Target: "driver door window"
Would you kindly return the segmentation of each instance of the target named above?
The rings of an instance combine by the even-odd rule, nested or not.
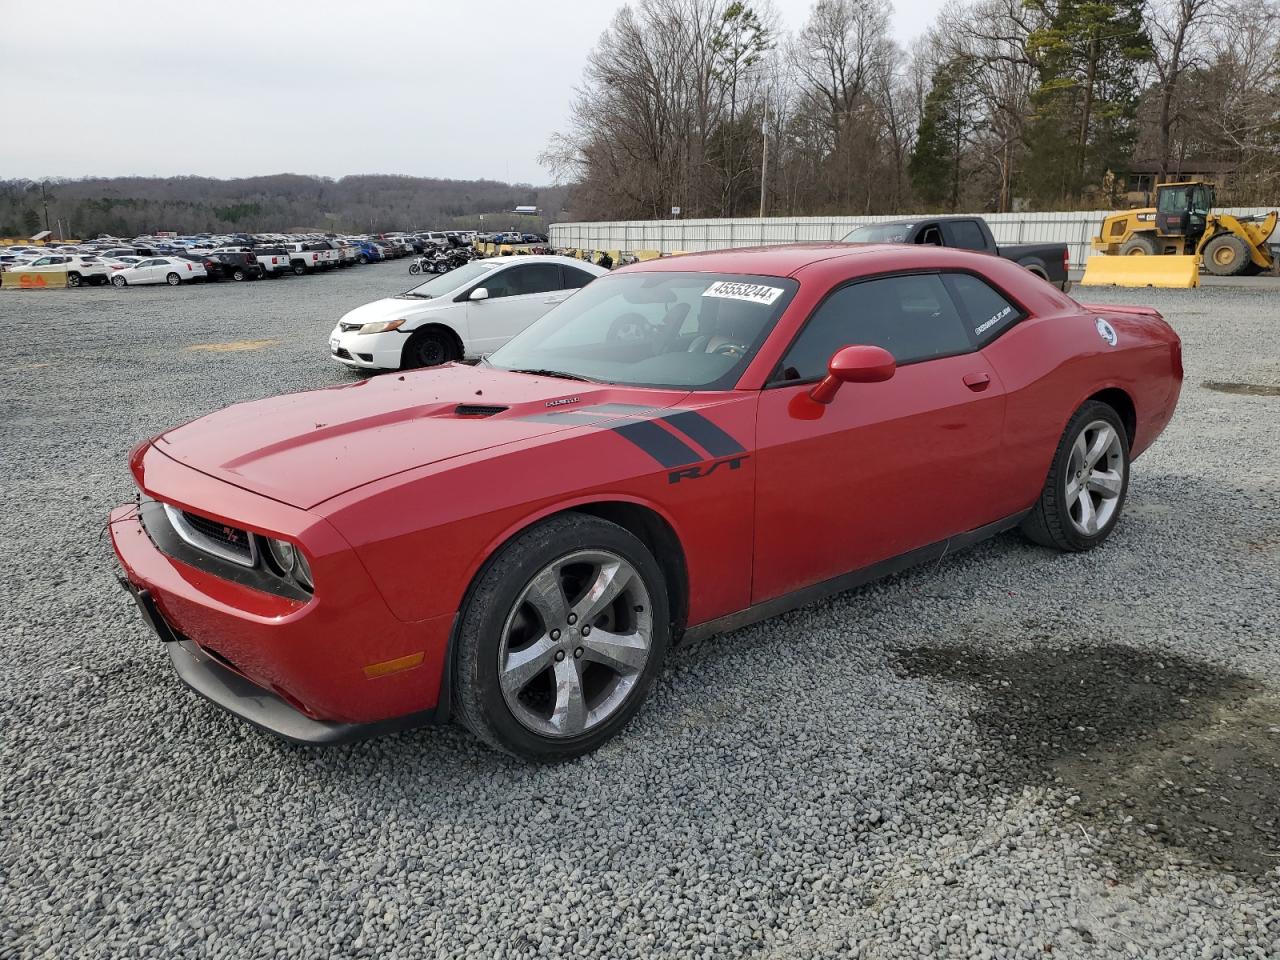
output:
[[[937,273],[890,277],[855,283],[834,291],[817,309],[787,353],[781,365],[781,380],[814,381],[826,375],[828,361],[837,350],[846,345],[867,344],[886,348],[900,365],[969,352],[972,347],[962,318]]]
[[[558,265],[551,263],[537,263],[514,266],[490,276],[482,285],[486,287],[490,299],[520,296],[551,292],[560,288],[560,273]]]

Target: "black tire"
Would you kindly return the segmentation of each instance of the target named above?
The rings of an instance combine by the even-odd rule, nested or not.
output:
[[[1209,241],[1204,248],[1202,258],[1206,270],[1211,274],[1217,276],[1234,276],[1242,273],[1251,262],[1250,252],[1244,240],[1232,234],[1220,234]]]
[[[1074,414],[1067,426],[1056,450],[1040,497],[1032,511],[1022,522],[1021,529],[1028,538],[1041,545],[1068,552],[1078,552],[1094,548],[1107,539],[1122,513],[1129,480],[1130,468],[1129,450],[1130,438],[1121,418],[1113,406],[1097,401],[1089,401]],[[1075,526],[1070,515],[1071,506],[1067,497],[1067,484],[1071,478],[1069,465],[1073,445],[1080,434],[1091,424],[1098,421],[1108,423],[1119,435],[1123,468],[1118,502],[1108,521],[1092,536],[1083,535]]]
[[[246,280],[246,275],[243,269],[237,268],[232,273],[232,279],[238,282]]]
[[[295,276],[302,276],[308,271],[303,263],[294,263],[292,266],[292,271]]]
[[[410,275],[417,275],[421,273],[422,268],[420,264],[415,262],[410,265],[409,270]]]
[[[414,369],[439,365],[460,359],[460,353],[454,340],[441,330],[421,330],[411,335],[402,350],[401,369]]]
[[[67,285],[70,287],[80,287],[82,279],[80,274],[76,272],[69,272],[67,278]]]
[[[182,281],[180,275],[175,272],[166,275],[166,282],[171,286],[176,286],[180,285]]]
[[[1141,233],[1132,237],[1120,247],[1120,256],[1152,256],[1157,255],[1158,251],[1157,245],[1154,239]]]
[[[127,279],[122,276],[114,276],[111,280],[112,285],[118,288],[123,288],[127,286]]]
[[[361,253],[357,259],[357,262],[362,265],[367,265],[370,261],[368,255]]]
[[[567,513],[542,521],[515,537],[500,549],[473,582],[463,606],[457,635],[452,686],[455,717],[481,740],[499,750],[531,761],[563,760],[595,750],[618,733],[642,706],[663,663],[670,641],[669,601],[662,571],[646,546],[626,529],[605,520],[578,513]],[[499,652],[503,627],[522,591],[538,572],[556,559],[579,550],[592,548],[608,550],[626,559],[638,573],[649,594],[653,627],[648,660],[628,696],[607,719],[576,737],[557,738],[540,735],[522,724],[512,713],[503,697],[499,680]]]

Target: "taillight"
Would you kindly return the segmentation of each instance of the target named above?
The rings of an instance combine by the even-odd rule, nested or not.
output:
[[[1069,248],[1064,245],[1063,258],[1063,266],[1064,274],[1069,271]]]
[[[313,262],[317,261],[318,259],[318,254],[313,253]]]
[[[191,263],[187,263],[186,267],[188,271],[191,271],[193,268]]]

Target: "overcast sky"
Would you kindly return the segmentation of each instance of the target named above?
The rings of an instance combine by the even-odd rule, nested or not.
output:
[[[622,0],[433,0],[429,2],[296,0],[211,5],[193,0],[107,4],[89,0],[53,4],[9,0],[0,31],[0,76],[19,83],[6,89],[7,118],[0,150],[0,178],[191,174],[230,177],[287,172],[327,175],[384,173],[545,183],[551,178],[536,160],[554,131],[565,128],[572,88],[578,83],[586,57]],[[898,0],[894,31],[903,44],[926,29],[943,0]],[[806,19],[812,0],[772,0],[787,29],[794,30]],[[55,9],[57,28],[48,28]]]

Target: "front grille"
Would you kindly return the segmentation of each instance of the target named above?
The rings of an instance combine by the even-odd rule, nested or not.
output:
[[[253,557],[250,534],[246,531],[184,510],[182,516],[194,531],[202,537],[215,543],[223,549],[241,556],[246,561],[251,561]]]
[[[352,359],[350,352],[344,348],[339,348],[334,351],[334,356],[344,359]]]

